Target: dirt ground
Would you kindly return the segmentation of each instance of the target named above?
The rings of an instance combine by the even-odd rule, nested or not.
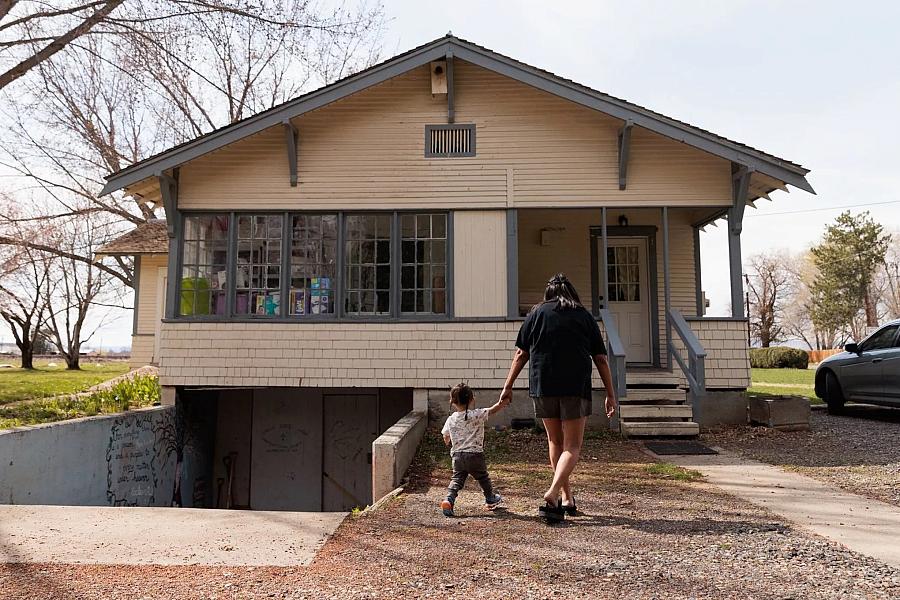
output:
[[[863,405],[847,404],[843,416],[833,416],[818,408],[812,411],[809,431],[785,432],[764,428],[734,428],[703,436],[703,442],[736,451],[745,456],[795,471],[848,491],[895,505],[900,505],[900,409]]]
[[[506,508],[492,513],[482,510],[480,494],[472,481],[459,498],[456,518],[444,518],[437,507],[449,475],[448,462],[435,432],[431,431],[416,460],[410,489],[377,513],[346,520],[309,568],[238,568],[0,565],[0,587],[4,598],[468,598],[900,598],[900,572],[780,521],[760,509],[721,493],[701,481],[675,479],[670,469],[647,470],[650,460],[635,444],[602,433],[589,436],[576,480],[576,498],[583,514],[551,528],[535,519],[537,500],[550,479],[542,436],[529,432],[489,432],[488,461],[496,484],[506,499]]]

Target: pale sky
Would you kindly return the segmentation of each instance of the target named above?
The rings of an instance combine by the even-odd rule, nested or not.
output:
[[[842,206],[891,202],[851,210],[867,210],[888,229],[900,229],[900,48],[900,2],[755,1],[680,1],[507,2],[461,1],[435,3],[418,0],[386,0],[386,9],[391,19],[385,41],[384,58],[444,35],[449,30],[458,36],[559,75],[790,160],[812,169],[808,178],[818,194],[775,192],[771,202],[759,201],[757,210],[747,209],[742,239],[745,258],[769,248],[799,251],[814,243]],[[729,301],[726,230],[721,226],[702,235],[703,285],[712,304],[710,314],[727,314]],[[102,330],[104,347],[130,344],[131,312]],[[0,340],[11,341],[5,331]]]

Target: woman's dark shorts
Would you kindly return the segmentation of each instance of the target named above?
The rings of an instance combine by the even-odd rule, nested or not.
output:
[[[591,400],[578,396],[544,396],[540,397],[532,397],[536,418],[549,418],[565,420],[570,420],[590,416],[591,414]]]

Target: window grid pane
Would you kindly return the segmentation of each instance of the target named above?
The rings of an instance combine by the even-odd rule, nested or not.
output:
[[[364,214],[362,215],[348,215],[345,220],[345,267],[344,271],[346,279],[345,304],[345,313],[352,315],[361,315],[372,314],[385,315],[390,314],[391,267],[391,228],[392,214]]]
[[[235,314],[240,315],[277,316],[280,312],[281,259],[282,217],[278,215],[239,215],[237,226],[238,239],[237,241]]]
[[[405,314],[446,314],[446,253],[447,249],[446,226],[447,215],[442,213],[434,214],[401,214],[401,280],[400,285],[401,301],[400,311]]]
[[[607,274],[609,286],[608,294],[611,301],[635,302],[640,301],[640,272],[639,249],[633,246],[616,246],[607,249]]]
[[[326,215],[292,215],[291,220],[291,238],[289,315],[298,317],[306,315],[331,314],[335,313],[335,300],[334,295],[335,285],[337,245],[337,214]]]
[[[229,216],[224,214],[214,215],[186,216],[184,222],[185,237],[182,249],[183,264],[179,285],[179,298],[178,315],[185,316],[224,315],[227,273],[228,231]]]

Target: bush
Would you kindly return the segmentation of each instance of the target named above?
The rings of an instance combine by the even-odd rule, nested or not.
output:
[[[808,366],[809,357],[806,351],[793,348],[785,347],[772,347],[768,348],[754,348],[750,349],[750,362],[752,368],[785,368],[806,369]]]

